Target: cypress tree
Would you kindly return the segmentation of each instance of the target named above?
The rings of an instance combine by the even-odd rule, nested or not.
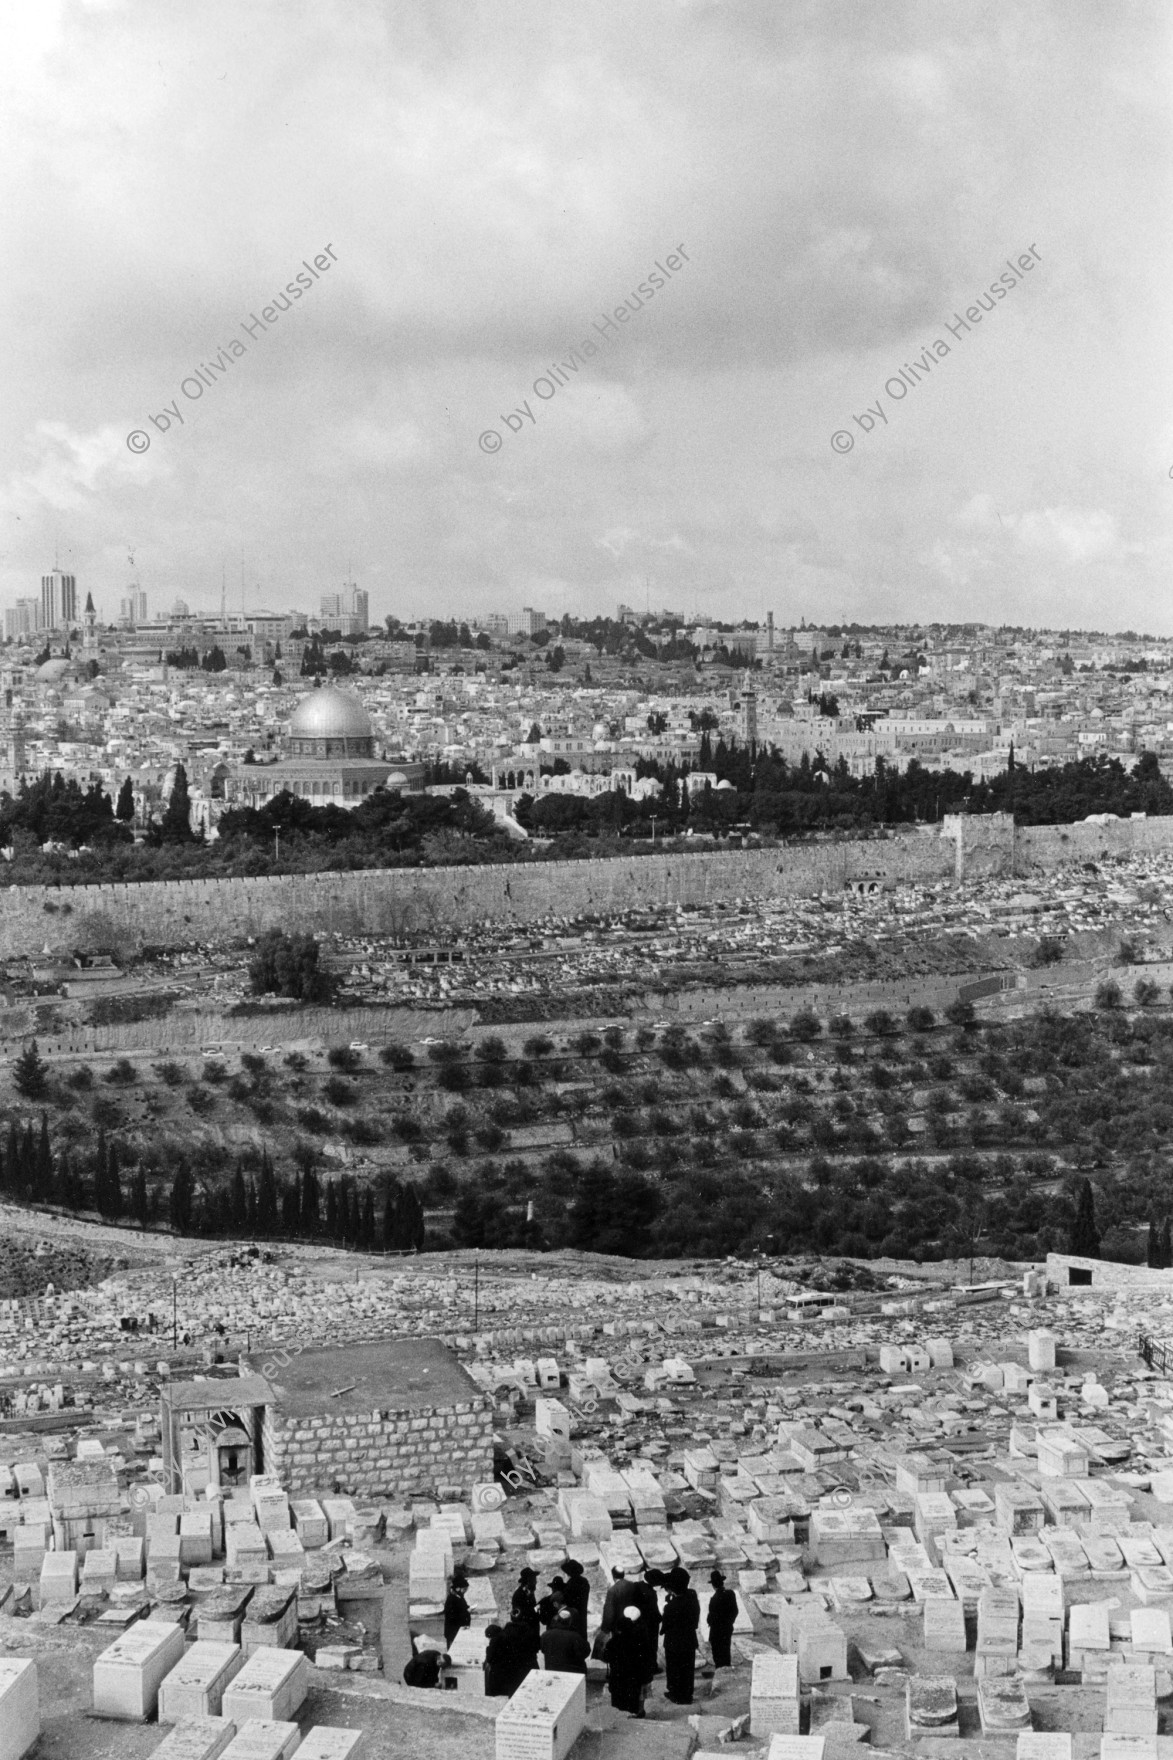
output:
[[[246,1223],[247,1231],[250,1236],[255,1236],[258,1231],[258,1196],[255,1182],[251,1179],[246,1182]]]
[[[331,1179],[326,1182],[326,1208],[325,1212],[327,1237],[332,1240],[338,1239],[338,1213],[337,1194],[335,1181]]]
[[[116,1219],[122,1216],[124,1206],[121,1179],[120,1160],[117,1143],[115,1140],[110,1146],[107,1165],[107,1185],[106,1189],[107,1215]]]
[[[382,1244],[385,1250],[396,1250],[400,1244],[398,1236],[398,1221],[400,1188],[397,1180],[390,1178],[384,1184],[384,1198]]]
[[[376,1238],[376,1230],[374,1200],[373,1191],[368,1184],[363,1200],[361,1234],[361,1244],[368,1250],[374,1247]]]
[[[263,1148],[257,1195],[257,1232],[270,1235],[275,1232],[278,1218],[278,1201],[274,1172],[266,1151]]]
[[[140,1163],[133,1180],[131,1204],[132,1214],[141,1227],[146,1228],[149,1218],[149,1208],[145,1170]]]
[[[302,1176],[300,1214],[300,1230],[302,1234],[312,1236],[317,1235],[321,1227],[320,1206],[320,1187],[316,1172],[308,1166]]]
[[[194,1196],[193,1181],[191,1173],[187,1166],[181,1163],[174,1176],[170,1195],[169,1218],[173,1227],[180,1233],[188,1233],[191,1229]]]
[[[108,1160],[108,1148],[104,1129],[100,1129],[94,1163],[94,1198],[95,1206],[101,1215],[106,1215],[108,1211],[107,1178]]]
[[[1161,1268],[1162,1264],[1161,1251],[1161,1239],[1155,1219],[1150,1219],[1146,1250],[1146,1264],[1148,1268]]]
[[[283,1186],[281,1196],[281,1218],[282,1232],[292,1237],[298,1233],[300,1218],[300,1195],[299,1182],[295,1178]]]
[[[396,1245],[403,1251],[417,1250],[422,1244],[424,1231],[422,1206],[414,1184],[407,1182],[401,1189],[398,1200],[396,1222]]]
[[[34,1194],[39,1201],[46,1202],[51,1200],[53,1193],[53,1162],[48,1127],[47,1116],[43,1111],[37,1150]]]
[[[242,1165],[238,1157],[232,1183],[231,1200],[231,1221],[233,1229],[242,1234],[247,1225],[248,1211],[247,1200]]]
[[[1161,1268],[1173,1268],[1173,1226],[1168,1215],[1164,1221],[1161,1233],[1160,1256],[1159,1264]]]
[[[26,1124],[21,1144],[21,1188],[26,1195],[31,1195],[35,1189],[37,1168],[37,1142],[31,1118]]]
[[[1069,1251],[1074,1256],[1099,1258],[1100,1253],[1100,1237],[1096,1221],[1094,1194],[1090,1181],[1084,1176],[1078,1190],[1074,1218],[1070,1234]]]

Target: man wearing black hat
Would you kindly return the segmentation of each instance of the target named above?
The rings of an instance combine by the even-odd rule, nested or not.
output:
[[[545,1668],[552,1672],[570,1672],[585,1674],[589,1648],[586,1637],[576,1629],[571,1608],[563,1607],[542,1637],[540,1646]]]
[[[693,1696],[699,1615],[699,1600],[690,1587],[689,1573],[678,1565],[668,1573],[665,1583],[668,1593],[662,1621],[667,1689],[666,1696],[674,1703],[685,1705],[693,1703]]]
[[[629,1584],[624,1569],[613,1567],[612,1572],[612,1582],[606,1592],[599,1632],[609,1635],[614,1629],[616,1620],[624,1607],[634,1601],[633,1585]]]
[[[642,1650],[642,1686],[649,1686],[657,1670],[657,1656],[661,1617],[656,1585],[663,1580],[658,1572],[644,1567],[643,1574],[635,1577],[631,1585],[632,1602],[639,1608],[642,1618],[638,1629]]]
[[[736,1593],[725,1587],[726,1579],[720,1571],[714,1570],[710,1577],[713,1592],[710,1598],[707,1619],[712,1660],[715,1668],[731,1666],[731,1640],[739,1609]]]
[[[566,1583],[562,1575],[555,1575],[551,1580],[549,1590],[537,1603],[537,1613],[540,1627],[547,1628],[552,1624],[560,1610],[567,1605],[566,1598]]]
[[[566,1583],[563,1592],[564,1603],[571,1613],[574,1629],[579,1632],[585,1642],[587,1635],[587,1624],[590,1590],[583,1566],[577,1559],[567,1558],[561,1567],[566,1574]]]
[[[471,1624],[471,1614],[465,1598],[469,1580],[460,1572],[452,1576],[450,1589],[445,1601],[443,1610],[445,1650],[449,1650],[457,1633]]]
[[[531,1567],[524,1567],[519,1574],[518,1584],[512,1596],[510,1620],[506,1629],[520,1674],[519,1679],[537,1665],[541,1623],[535,1592],[538,1579],[537,1574]]]

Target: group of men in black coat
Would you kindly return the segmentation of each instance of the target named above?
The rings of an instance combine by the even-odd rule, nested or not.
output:
[[[701,1608],[688,1571],[678,1564],[665,1573],[649,1568],[631,1577],[616,1569],[606,1597],[596,1653],[606,1659],[612,1704],[636,1717],[644,1717],[644,1701],[657,1669],[658,1647],[662,1635],[668,1700],[683,1705],[692,1703]],[[587,1634],[589,1584],[582,1564],[567,1558],[542,1599],[537,1598],[538,1574],[528,1566],[520,1572],[506,1626],[492,1624],[486,1628],[485,1683],[488,1696],[510,1697],[541,1657],[545,1670],[584,1673],[590,1652]],[[724,1575],[714,1570],[707,1626],[714,1667],[731,1666],[730,1643],[738,1609],[736,1594],[726,1588]],[[449,1650],[458,1632],[472,1622],[466,1599],[468,1579],[459,1571],[453,1576],[443,1609],[445,1653]],[[403,1674],[408,1685],[438,1686],[441,1657],[435,1651],[413,1656]],[[657,1589],[666,1591],[662,1614]]]
[[[678,1564],[665,1573],[650,1568],[631,1578],[616,1569],[605,1602],[601,1631],[605,1639],[612,1705],[636,1717],[644,1717],[644,1701],[657,1668],[658,1643],[662,1636],[668,1700],[680,1705],[692,1704],[695,1680],[695,1660],[699,1642],[700,1604],[687,1570]],[[738,1610],[736,1595],[725,1587],[724,1575],[714,1570],[710,1578],[713,1588],[708,1617],[709,1638],[715,1666],[731,1666],[730,1642]],[[656,1589],[664,1589],[666,1597],[662,1614]]]
[[[485,1665],[486,1693],[490,1696],[511,1696],[529,1672],[541,1664],[547,1671],[585,1673],[588,1656],[587,1617],[590,1589],[582,1564],[567,1558],[539,1601],[537,1594],[538,1578],[532,1567],[521,1570],[512,1598],[508,1624],[488,1626]]]

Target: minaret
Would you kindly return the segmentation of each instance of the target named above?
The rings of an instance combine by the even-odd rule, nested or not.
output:
[[[744,722],[744,738],[747,745],[755,745],[757,740],[757,700],[756,687],[751,676],[747,679],[742,695],[742,706]]]

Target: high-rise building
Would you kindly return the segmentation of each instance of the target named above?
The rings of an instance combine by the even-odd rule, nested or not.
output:
[[[124,627],[135,627],[148,621],[148,606],[146,593],[136,584],[132,584],[120,602],[119,624]]]
[[[13,607],[5,609],[5,638],[11,640],[19,640],[34,635],[42,626],[41,622],[42,604],[41,600],[29,597],[18,599]]]
[[[353,581],[344,584],[340,591],[321,595],[320,613],[323,626],[328,629],[337,629],[343,635],[365,634],[369,627],[369,595],[365,589],[360,589]]]
[[[77,614],[75,577],[56,568],[50,573],[41,577],[41,627],[50,630],[70,627],[76,622]]]

